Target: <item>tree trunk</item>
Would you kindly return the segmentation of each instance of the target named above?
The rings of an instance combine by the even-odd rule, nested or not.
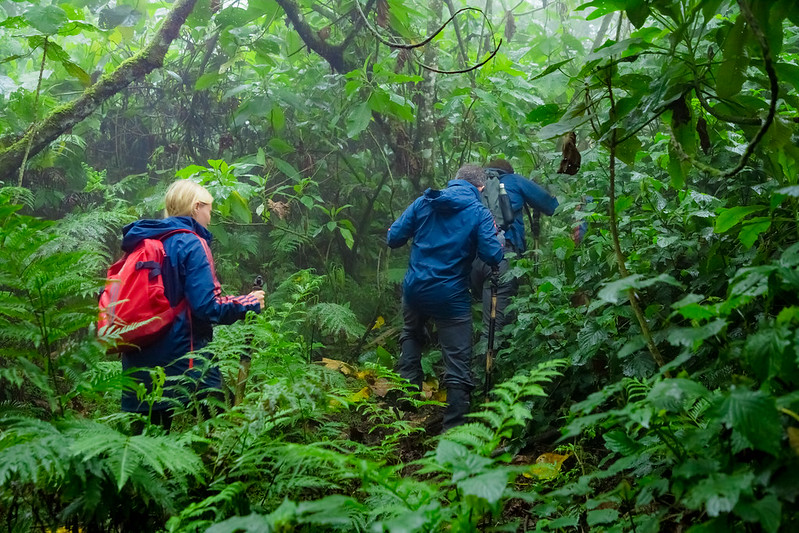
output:
[[[112,72],[102,77],[90,87],[76,100],[58,107],[39,124],[34,124],[23,137],[4,150],[0,151],[0,179],[7,180],[22,163],[26,150],[30,145],[29,156],[34,156],[62,134],[93,113],[102,103],[134,81],[140,79],[153,70],[162,66],[166,52],[194,7],[196,0],[177,0],[161,26],[147,46],[133,57],[125,61]]]
[[[423,168],[421,172],[422,176],[434,176],[437,169],[445,175],[449,175],[449,168],[438,168],[440,164],[436,161],[437,151],[436,143],[437,135],[435,125],[435,97],[437,72],[423,68],[421,72],[422,79],[415,96],[415,102],[417,106],[417,125],[413,148],[415,153],[422,154],[429,150],[430,157],[422,157]],[[434,16],[428,19],[427,30],[427,35],[431,35],[440,25],[443,6],[442,0],[430,0],[428,5]],[[431,45],[425,47],[423,59],[424,64],[434,67],[438,67],[438,48]],[[417,189],[422,190],[418,183]],[[446,161],[442,157],[442,162]]]

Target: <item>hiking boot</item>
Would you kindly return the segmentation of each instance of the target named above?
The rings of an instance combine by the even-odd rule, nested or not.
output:
[[[447,404],[444,413],[442,428],[442,433],[452,428],[466,423],[466,416],[470,410],[470,406],[471,394],[469,389],[458,387],[449,387],[447,390]]]

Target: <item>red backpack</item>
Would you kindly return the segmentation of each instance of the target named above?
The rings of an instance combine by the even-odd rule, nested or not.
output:
[[[145,239],[110,267],[107,274],[108,282],[99,300],[98,334],[103,338],[116,340],[116,346],[109,348],[109,352],[126,352],[135,351],[157,340],[168,332],[170,327],[177,316],[185,310],[187,304],[185,298],[174,307],[170,303],[165,293],[162,272],[166,255],[163,244],[164,240],[177,233],[191,233],[200,238],[194,231],[180,229],[165,233],[159,237]]]

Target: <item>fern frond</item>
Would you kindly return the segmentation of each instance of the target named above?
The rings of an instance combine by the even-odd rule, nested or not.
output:
[[[4,187],[0,187],[0,205],[8,204],[10,202],[20,203],[30,208],[34,206],[35,202],[35,198],[32,191],[24,187],[8,186]]]
[[[270,232],[269,237],[269,248],[272,252],[283,255],[287,255],[296,252],[301,246],[305,246],[311,242],[314,228],[310,228],[307,233],[299,233],[296,226],[290,226],[284,222],[278,222]]]
[[[32,418],[22,417],[13,417],[0,420],[0,486],[6,486],[14,480],[24,484],[30,483],[35,485],[42,481],[49,482],[63,478],[70,459],[70,454],[62,435],[52,424]]]
[[[320,302],[308,309],[308,316],[318,324],[323,334],[327,335],[340,336],[346,339],[352,339],[357,338],[363,333],[364,327],[360,322],[355,314],[349,307],[349,302],[343,305],[329,302]]]
[[[199,475],[203,470],[200,458],[181,441],[170,437],[141,435],[127,436],[99,423],[89,421],[69,427],[65,433],[73,438],[72,452],[85,461],[98,457],[104,458],[104,468],[112,477],[120,491],[135,471],[142,468],[153,471],[163,477],[167,470],[174,476]]]
[[[233,502],[244,493],[248,485],[241,481],[236,481],[223,487],[218,492],[200,501],[186,506],[179,515],[170,520],[170,531],[182,529],[189,530],[197,530],[204,528],[227,517],[228,511],[232,506]],[[219,488],[214,486],[211,490]]]
[[[106,243],[111,242],[116,242],[116,237],[124,225],[137,219],[126,206],[108,209],[93,209],[85,212],[68,214],[57,223],[51,230],[56,236],[43,251],[48,254],[86,250],[98,251],[98,266],[108,265],[113,256],[117,255],[116,247],[110,251],[106,250]],[[91,270],[92,274],[99,270]]]

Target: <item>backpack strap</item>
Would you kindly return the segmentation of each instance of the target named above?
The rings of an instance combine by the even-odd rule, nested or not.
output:
[[[164,233],[156,238],[163,242],[168,238],[176,234],[181,233],[189,233],[193,234],[199,238],[202,239],[197,233],[191,230],[185,229],[176,229]]]
[[[200,242],[213,268],[213,263],[205,239],[195,232],[187,229],[176,229],[165,233],[158,237],[159,240],[163,242],[170,237],[176,234],[183,233],[190,233],[195,235]],[[193,333],[193,327],[190,307],[186,304],[186,315],[189,327],[190,352],[194,352]],[[189,358],[188,368],[193,370],[194,364],[194,358]],[[183,302],[187,302],[187,301],[184,295]],[[213,279],[216,281],[215,274]]]

